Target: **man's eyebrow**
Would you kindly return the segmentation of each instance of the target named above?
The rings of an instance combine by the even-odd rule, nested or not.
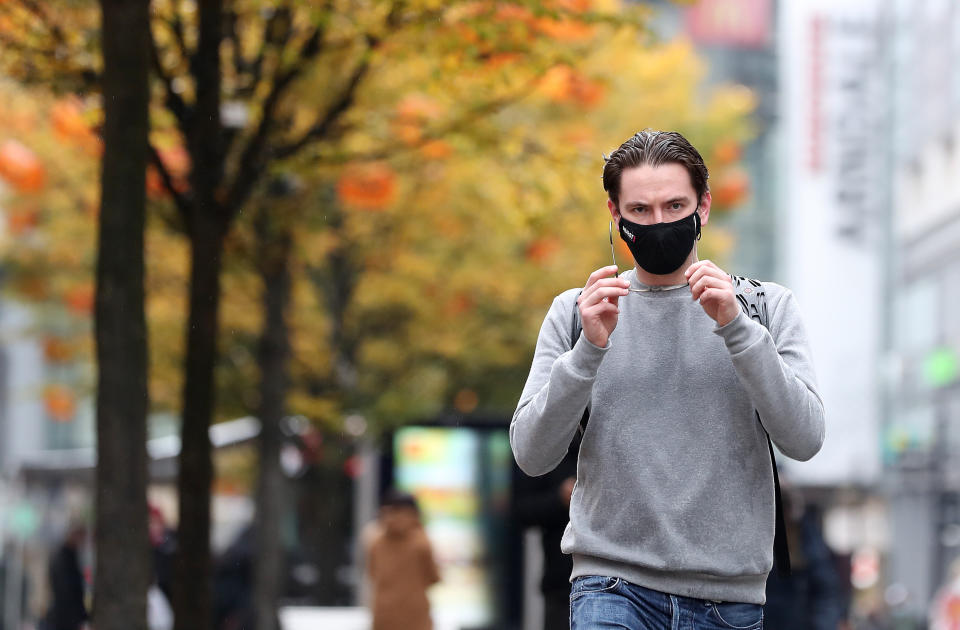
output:
[[[665,203],[665,205],[670,205],[678,202],[682,203],[690,201],[689,196],[681,195],[669,199]],[[630,208],[637,207],[645,207],[651,205],[644,201],[630,201],[624,203],[624,207]]]

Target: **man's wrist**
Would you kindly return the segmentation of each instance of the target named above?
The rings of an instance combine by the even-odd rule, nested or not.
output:
[[[731,322],[742,312],[738,305],[734,305],[718,312],[717,321],[718,326],[722,327],[725,326]]]

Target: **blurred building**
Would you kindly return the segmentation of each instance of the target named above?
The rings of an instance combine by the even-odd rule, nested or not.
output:
[[[960,553],[960,363],[960,318],[955,311],[960,303],[960,179],[960,66],[960,6],[955,2],[932,0],[884,0],[882,4],[891,146],[892,196],[891,246],[887,260],[887,322],[882,444],[893,536],[897,543],[890,550],[889,575],[905,608],[921,617],[935,589],[946,577],[947,567]]]

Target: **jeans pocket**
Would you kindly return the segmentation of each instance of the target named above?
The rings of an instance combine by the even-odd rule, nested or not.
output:
[[[571,601],[576,599],[582,595],[605,592],[610,591],[617,587],[621,582],[620,578],[600,576],[582,576],[575,579],[572,585],[571,592]]]
[[[721,603],[710,603],[710,609],[712,614],[719,623],[719,627],[734,630],[761,630],[763,619],[763,606],[756,604],[723,602]]]

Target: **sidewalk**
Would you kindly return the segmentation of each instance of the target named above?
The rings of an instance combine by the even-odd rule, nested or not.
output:
[[[280,616],[281,630],[315,630],[319,628],[329,628],[339,630],[369,630],[371,622],[369,611],[361,607],[286,607],[280,609]],[[459,630],[459,625],[454,620],[439,618],[434,614],[434,630]]]

